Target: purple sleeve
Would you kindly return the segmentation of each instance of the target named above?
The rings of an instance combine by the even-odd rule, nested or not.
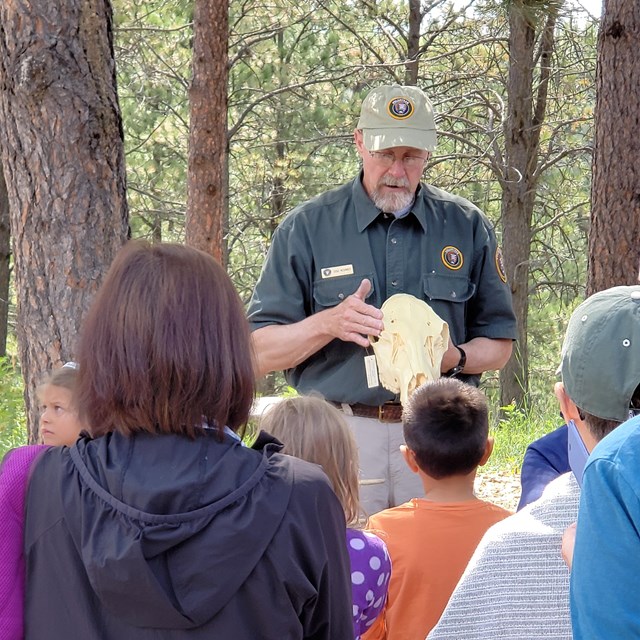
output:
[[[347,528],[347,543],[351,564],[351,574],[353,607],[354,633],[356,640],[371,627],[385,605],[391,571],[391,561],[385,543],[377,536],[369,532]]]
[[[33,445],[19,448],[6,453],[0,468],[0,637],[4,640],[20,640],[23,636],[24,559],[23,554],[23,532],[25,496],[29,471],[34,460],[40,453],[49,447],[42,445]]]

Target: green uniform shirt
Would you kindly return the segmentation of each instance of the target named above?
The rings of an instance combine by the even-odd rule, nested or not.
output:
[[[293,324],[319,311],[335,306],[356,290],[364,277],[373,283],[366,302],[379,308],[387,298],[397,293],[409,293],[425,301],[447,322],[454,345],[478,337],[516,339],[516,323],[500,255],[491,225],[479,209],[466,200],[425,184],[419,186],[413,208],[407,216],[398,219],[377,209],[364,190],[360,178],[315,198],[293,210],[277,229],[249,306],[248,315],[252,330],[272,324]],[[374,352],[352,343],[335,339],[299,365],[285,372],[288,383],[301,393],[318,392],[331,401],[377,405],[398,397],[381,386],[368,389],[363,358]]]

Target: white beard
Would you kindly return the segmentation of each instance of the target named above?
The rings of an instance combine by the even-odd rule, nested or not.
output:
[[[404,180],[398,180],[388,177],[382,179],[376,189],[371,195],[371,199],[377,208],[386,213],[396,213],[402,211],[411,205],[414,198],[414,194],[408,191],[408,181]],[[403,187],[407,190],[402,190],[385,193],[381,193],[380,188],[383,185]]]

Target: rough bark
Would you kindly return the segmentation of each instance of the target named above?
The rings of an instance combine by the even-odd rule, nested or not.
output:
[[[506,169],[501,183],[502,195],[503,248],[505,269],[511,286],[514,310],[518,323],[518,340],[511,358],[500,374],[502,407],[514,402],[518,407],[523,404],[528,388],[527,320],[529,303],[529,264],[532,235],[532,218],[539,175],[537,170],[540,145],[540,131],[546,114],[548,81],[558,7],[551,4],[540,29],[541,37],[537,37],[538,16],[527,2],[514,2],[509,4],[509,40],[508,115],[505,125],[505,147]],[[533,83],[538,59],[537,86]]]
[[[422,23],[424,16],[422,9],[420,0],[409,0],[409,22],[407,36],[407,59],[410,61],[405,64],[405,77],[404,81],[406,85],[417,85],[418,81],[420,44],[420,38]]]
[[[122,126],[116,91],[111,8],[109,0],[4,0],[0,5],[0,127],[5,134],[0,142],[10,204],[17,305],[17,332],[31,439],[35,439],[37,423],[36,386],[43,373],[72,358],[81,320],[111,261],[127,236],[127,216]]]
[[[227,50],[228,28],[228,3],[217,0],[195,0],[194,19],[193,75],[189,92],[190,106],[190,119],[186,229],[186,240],[188,244],[211,254],[225,264],[224,232],[228,218],[227,187],[227,99],[228,55]]]
[[[6,356],[6,345],[8,333],[9,302],[10,288],[10,257],[11,253],[10,246],[11,239],[10,228],[10,224],[9,203],[7,189],[1,164],[0,167],[0,357]]]
[[[591,200],[592,209],[589,242],[589,255],[588,294],[617,285],[635,284],[640,260],[640,166],[637,161],[640,156],[640,137],[638,130],[640,105],[640,3],[626,0],[605,0],[603,14],[598,36],[597,53],[595,121],[595,140]]]

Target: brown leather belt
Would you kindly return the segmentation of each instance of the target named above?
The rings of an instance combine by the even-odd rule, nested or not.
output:
[[[357,403],[355,404],[348,404],[354,416],[377,419],[381,422],[389,422],[387,423],[400,422],[402,419],[402,405],[399,403],[388,403],[378,406],[374,406]],[[342,410],[342,403],[332,402],[336,407]]]

